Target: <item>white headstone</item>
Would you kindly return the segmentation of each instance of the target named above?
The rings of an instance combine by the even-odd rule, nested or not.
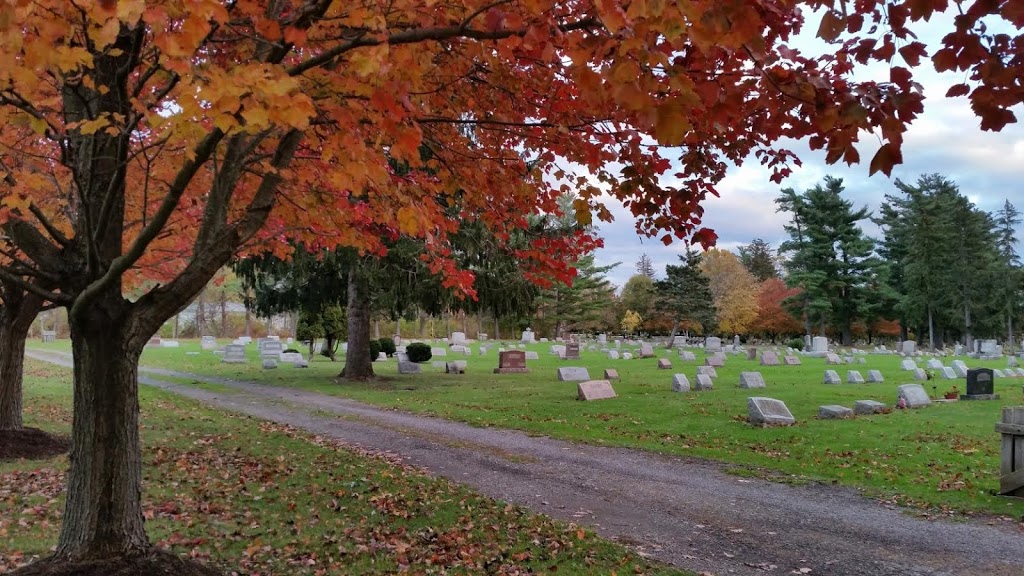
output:
[[[721,339],[717,337],[709,337],[705,339],[705,352],[709,353],[721,351],[722,347]]]
[[[616,397],[614,390],[608,380],[590,380],[581,382],[577,386],[577,399],[584,401],[588,401],[604,399],[608,399]]]
[[[865,382],[863,376],[859,371],[855,370],[848,370],[846,378],[848,383],[857,384],[861,384]]]
[[[826,370],[824,374],[823,382],[826,384],[840,384],[841,380],[838,374],[835,370]]]
[[[582,367],[559,367],[557,373],[558,381],[582,381],[591,380],[587,369]]]
[[[465,333],[461,332],[452,332],[450,339],[450,343],[453,345],[457,345],[464,346],[467,342]]]
[[[607,353],[609,359],[611,359],[615,360],[619,359],[619,352],[616,350],[609,350]]]
[[[872,400],[860,400],[855,402],[854,407],[854,414],[873,414],[882,412],[886,409],[886,405],[880,402]]]
[[[673,392],[690,392],[690,384],[687,377],[683,374],[676,374],[673,376],[672,387]]]
[[[680,350],[679,353],[680,359],[684,361],[696,361],[696,356],[692,351],[684,350]]]
[[[539,353],[535,351],[525,351],[525,359],[528,360],[539,360]]]
[[[902,342],[901,346],[901,350],[904,354],[911,355],[916,352],[916,342],[911,340],[907,340]]]
[[[879,370],[868,370],[867,382],[872,383],[880,383],[884,382],[883,376]]]
[[[225,347],[224,355],[222,358],[222,363],[244,363],[247,361],[245,353],[245,349],[244,345],[238,344],[230,344]]]
[[[911,371],[915,370],[918,368],[914,360],[909,359],[905,359],[901,361],[901,369]]]
[[[839,405],[828,405],[824,406],[820,406],[818,416],[821,419],[835,419],[850,418],[854,416],[854,412],[852,409]]]
[[[533,331],[528,328],[528,329],[522,332],[521,339],[520,341],[524,343],[531,343],[535,341],[535,336]]]
[[[701,391],[713,390],[713,381],[710,375],[704,374],[696,374],[695,381],[694,390]]]
[[[917,408],[929,405],[931,401],[927,393],[920,384],[903,384],[897,388],[898,397],[903,398],[909,408]]]
[[[750,397],[748,400],[748,419],[751,424],[758,425],[791,425],[795,423],[795,419],[785,403],[776,399],[761,397]]]
[[[697,374],[704,374],[708,376],[713,379],[713,378],[717,378],[717,372],[715,368],[711,366],[697,366]]]
[[[765,388],[765,383],[762,375],[758,372],[741,372],[740,377],[739,387],[744,389],[761,388]]]
[[[432,357],[447,357],[447,349],[440,347],[431,347],[431,353]]]
[[[823,353],[828,351],[828,338],[819,336],[813,338],[811,342],[811,352]]]

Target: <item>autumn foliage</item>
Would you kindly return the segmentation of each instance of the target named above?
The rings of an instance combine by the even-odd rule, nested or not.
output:
[[[756,319],[751,327],[751,332],[777,336],[801,334],[805,331],[802,323],[789,311],[785,302],[802,292],[799,287],[789,288],[781,278],[770,278],[761,283],[758,295],[758,313]]]

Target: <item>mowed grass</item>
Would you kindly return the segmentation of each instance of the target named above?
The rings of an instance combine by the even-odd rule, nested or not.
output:
[[[673,352],[657,349],[657,356],[671,359],[672,369],[659,371],[656,359],[611,360],[599,352],[583,351],[581,360],[560,360],[549,353],[550,344],[532,344],[528,349],[538,351],[541,359],[528,362],[531,374],[492,374],[497,364],[497,346],[491,341],[487,355],[450,355],[446,359],[467,359],[469,369],[465,375],[448,375],[428,363],[420,375],[398,375],[395,360],[374,364],[379,379],[368,383],[344,382],[334,378],[343,365],[318,357],[305,371],[285,365],[276,370],[261,370],[253,344],[248,365],[222,364],[212,352],[187,355],[199,349],[198,342],[183,341],[181,349],[149,349],[142,355],[143,364],[306,389],[413,412],[431,414],[476,425],[519,429],[530,433],[602,445],[632,447],[672,455],[704,457],[738,465],[737,474],[762,474],[792,482],[817,481],[855,487],[888,502],[925,509],[1022,517],[1024,501],[998,496],[1000,435],[993,430],[1004,406],[1022,404],[1023,378],[996,378],[997,401],[955,402],[846,420],[817,420],[818,407],[834,403],[851,407],[856,400],[871,399],[895,405],[897,385],[913,382],[896,355],[866,355],[867,364],[826,366],[824,358],[804,358],[801,366],[763,367],[741,355],[729,355],[725,368],[719,368],[714,391],[682,393],[671,392],[672,374],[683,373],[693,382],[704,355],[697,350],[697,361],[684,362]],[[556,381],[558,366],[584,366],[593,378],[601,378],[604,368],[616,368],[621,378],[613,383],[618,398],[585,403],[576,400],[576,383]],[[785,401],[799,423],[783,428],[753,428],[746,423],[747,397],[766,396]],[[886,383],[823,385],[824,370],[835,369],[845,381],[847,369],[882,371]],[[768,387],[749,391],[738,387],[740,371],[761,371]],[[964,392],[965,382],[961,379],[922,382],[934,398],[955,384]],[[962,358],[970,367],[1004,368],[1007,360],[980,361]],[[917,358],[918,366],[924,367],[926,358]]]
[[[145,482],[144,501],[147,531],[154,542],[175,552],[209,562],[228,573],[289,575],[414,573],[419,574],[632,573],[676,575],[685,573],[651,563],[576,526],[558,522],[479,495],[444,480],[433,479],[388,458],[263,421],[207,409],[194,402],[143,386],[141,392]],[[0,573],[50,552],[59,532],[67,457],[0,463]],[[67,434],[71,421],[70,371],[30,360],[26,363],[26,424]]]

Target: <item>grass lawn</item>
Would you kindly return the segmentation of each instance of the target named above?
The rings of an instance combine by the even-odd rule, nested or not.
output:
[[[142,355],[143,364],[309,389],[412,412],[428,413],[481,426],[495,426],[595,444],[633,447],[673,455],[705,457],[744,466],[735,471],[740,474],[767,473],[791,481],[819,481],[857,487],[884,501],[930,510],[1017,516],[1024,516],[1024,501],[996,496],[998,485],[1000,436],[993,430],[1003,406],[1021,404],[1024,378],[996,378],[997,401],[947,403],[848,420],[817,420],[818,406],[829,404],[852,406],[855,400],[872,399],[894,405],[897,385],[914,381],[900,367],[900,357],[892,355],[867,355],[867,364],[828,367],[822,358],[804,358],[802,366],[760,367],[758,362],[730,354],[725,367],[719,369],[713,392],[672,393],[672,373],[685,373],[693,384],[697,365],[704,361],[684,362],[660,349],[657,356],[671,358],[673,369],[658,371],[656,359],[610,360],[598,352],[583,351],[581,360],[562,361],[548,353],[549,344],[534,344],[528,348],[540,352],[540,360],[528,362],[531,374],[492,374],[498,358],[494,342],[485,356],[449,356],[469,360],[466,375],[447,375],[427,364],[420,375],[398,375],[395,360],[374,364],[380,379],[369,383],[338,382],[334,377],[342,366],[317,357],[306,371],[287,366],[267,371],[260,369],[254,345],[249,347],[250,365],[224,364],[211,352],[188,355],[200,349],[197,341],[183,341],[180,349],[149,349]],[[621,378],[613,384],[619,398],[587,403],[576,401],[576,384],[556,381],[557,366],[586,366],[593,378],[600,378],[605,368],[617,368]],[[746,398],[756,395],[783,400],[799,422],[793,427],[764,429],[746,425]],[[880,369],[886,383],[826,385],[821,382],[826,368],[836,369],[845,380],[846,369]],[[761,371],[768,386],[762,390],[738,389],[740,371]],[[935,397],[956,383],[962,392],[966,386],[962,380],[924,382],[926,390]],[[1005,367],[1006,360],[980,361],[963,358],[969,366]],[[48,345],[67,349],[66,341]]]
[[[459,574],[518,574],[548,572],[575,574],[614,573],[685,574],[647,561],[584,530],[476,494],[444,480],[432,479],[379,455],[362,452],[282,426],[204,408],[194,402],[143,386],[141,390],[147,530],[153,541],[179,554],[198,558],[228,572],[284,575],[430,573]],[[57,539],[63,503],[63,475],[67,465],[66,456],[44,461],[0,462],[0,573],[49,552]],[[70,431],[70,371],[30,360],[26,361],[26,424],[56,432]]]

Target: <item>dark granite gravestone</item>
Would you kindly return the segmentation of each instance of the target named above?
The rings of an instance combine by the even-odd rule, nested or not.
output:
[[[994,394],[994,378],[993,370],[986,368],[977,368],[966,370],[967,389],[966,393],[960,396],[960,400],[988,400],[999,399],[998,395]]]
[[[507,350],[499,353],[499,367],[494,369],[494,373],[528,373],[529,369],[526,366],[526,355],[525,351],[519,350]]]
[[[580,345],[577,343],[568,343],[565,348],[563,359],[580,359]]]

